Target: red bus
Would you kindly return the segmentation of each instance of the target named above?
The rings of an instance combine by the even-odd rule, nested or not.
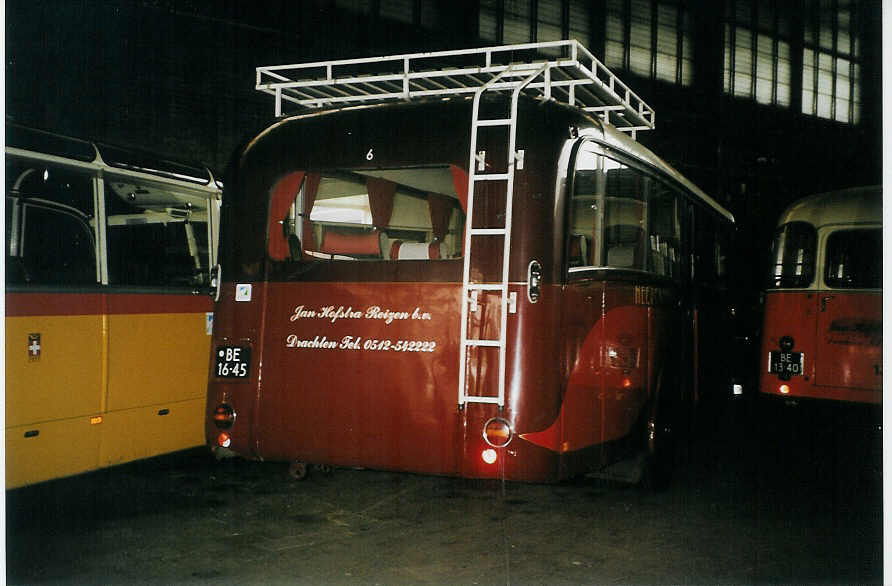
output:
[[[765,302],[760,389],[763,396],[782,397],[789,401],[814,400],[879,405],[882,400],[882,187],[858,187],[814,195],[797,201],[782,213],[774,236]]]
[[[277,114],[288,100],[310,108],[278,118],[236,153],[226,179],[221,238],[222,286],[217,305],[208,400],[207,439],[219,454],[292,462],[299,476],[308,465],[355,466],[453,476],[552,481],[600,469],[621,458],[645,454],[656,479],[669,469],[673,433],[687,418],[721,357],[711,353],[728,312],[724,282],[733,216],[627,133],[653,127],[653,112],[575,41],[258,69],[258,88],[277,95]],[[566,58],[504,63],[530,50],[567,50]],[[376,68],[372,75],[355,76],[366,64]],[[380,73],[392,61],[396,73]]]
[[[221,189],[207,168],[170,161],[128,149],[85,141],[7,123],[5,157],[6,196],[5,201],[5,424],[6,488],[11,489],[204,444],[203,421],[213,306],[210,290],[210,270],[215,264]]]

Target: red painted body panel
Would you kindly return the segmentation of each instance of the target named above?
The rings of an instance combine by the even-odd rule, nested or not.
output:
[[[74,293],[7,293],[5,312],[8,317],[33,316],[42,316],[120,314],[190,313],[209,312],[213,310],[213,301],[208,295],[170,294]]]
[[[783,396],[879,404],[882,400],[882,293],[863,292],[813,291],[809,292],[767,292],[765,300],[765,326],[762,340],[760,389],[763,394],[782,395],[779,389],[783,383],[790,388]],[[804,374],[783,382],[777,375],[768,373],[768,353],[779,349],[779,342],[782,336],[791,336],[795,342],[793,351],[805,353]]]
[[[654,304],[653,288],[595,281],[579,286],[546,288],[539,303],[518,302],[518,312],[509,316],[506,405],[501,413],[496,405],[470,404],[458,407],[459,283],[254,283],[251,302],[234,302],[230,283],[217,309],[218,323],[214,344],[249,344],[252,349],[252,374],[247,381],[212,379],[208,410],[225,401],[237,410],[229,448],[243,455],[272,460],[291,460],[470,477],[497,477],[533,481],[555,480],[605,465],[608,456],[599,446],[625,438],[636,429],[656,383],[666,340],[653,332],[668,330],[671,313]],[[486,420],[497,415],[508,419],[516,435],[494,466],[483,463],[479,455],[487,447],[481,433]],[[482,353],[469,359],[469,381],[487,395],[494,391],[496,356]],[[497,298],[481,299],[481,309],[469,319],[472,335],[497,336]],[[208,422],[208,442],[214,445],[219,430]]]

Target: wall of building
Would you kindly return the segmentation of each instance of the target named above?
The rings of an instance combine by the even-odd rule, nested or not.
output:
[[[61,133],[132,146],[199,161],[221,172],[235,147],[273,115],[272,98],[254,91],[254,67],[263,65],[479,46],[493,43],[479,37],[481,13],[511,10],[510,0],[478,0],[459,4],[443,0],[402,0],[408,13],[394,17],[395,0],[310,1],[168,0],[6,0],[6,119]],[[723,5],[719,2],[685,2],[692,16],[694,82],[685,87],[623,72],[620,76],[657,111],[657,130],[640,133],[639,138],[734,212],[739,221],[742,246],[749,242],[766,249],[769,227],[780,210],[793,199],[812,192],[881,181],[881,40],[879,0],[863,0],[859,29],[862,51],[860,124],[845,124],[800,114],[801,108],[766,106],[723,93]],[[605,0],[591,2],[588,45],[596,55],[603,55]]]

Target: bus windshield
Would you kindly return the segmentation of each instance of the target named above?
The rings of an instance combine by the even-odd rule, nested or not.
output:
[[[882,258],[882,231],[878,228],[874,229],[843,230],[834,232],[828,237],[826,246],[825,281],[830,287],[849,288],[882,288],[882,263],[877,260]]]
[[[294,171],[278,179],[271,188],[271,196],[268,242],[268,255],[273,261],[296,261],[322,258],[332,260],[437,260],[461,257],[464,225],[464,203],[458,195],[467,191],[467,175],[459,167],[445,165],[432,167],[362,170],[357,169],[316,172]]]
[[[813,282],[816,245],[816,231],[814,227],[804,222],[790,222],[782,226],[776,231],[771,252],[771,271],[768,277],[768,288],[800,288],[809,286]]]

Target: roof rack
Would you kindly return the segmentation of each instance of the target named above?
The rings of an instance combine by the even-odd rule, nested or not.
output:
[[[521,85],[524,93],[557,100],[598,114],[617,128],[631,133],[654,128],[655,111],[576,40],[556,41],[480,48],[260,67],[256,69],[256,90],[274,95],[276,116],[282,116],[284,102],[311,108],[320,108],[351,104],[414,99],[424,97],[472,95],[484,86],[497,90],[513,90]],[[527,83],[530,74],[544,69],[541,81]],[[544,53],[562,55],[558,57],[543,57]]]

